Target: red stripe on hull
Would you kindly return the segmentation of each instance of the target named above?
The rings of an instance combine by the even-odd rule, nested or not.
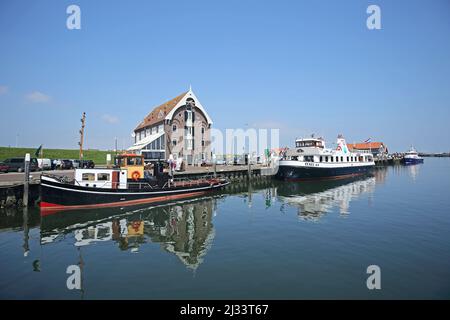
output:
[[[198,196],[206,194],[209,190],[205,191],[201,191],[168,196],[153,197],[145,199],[131,200],[120,202],[104,203],[100,204],[80,205],[73,205],[67,206],[45,202],[40,203],[41,212],[41,216],[45,216],[53,214],[59,211],[68,210],[85,209],[100,208],[128,206],[143,204],[159,202],[163,202]]]

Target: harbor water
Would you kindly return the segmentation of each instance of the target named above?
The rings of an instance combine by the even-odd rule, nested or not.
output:
[[[450,292],[450,158],[426,158],[424,165],[379,167],[369,176],[356,179],[336,181],[296,182],[262,181],[233,183],[226,190],[205,197],[157,206],[60,212],[42,218],[38,209],[0,211],[0,298],[5,299],[314,299],[449,299]],[[367,286],[367,268],[372,265],[379,266],[381,289],[369,290]]]

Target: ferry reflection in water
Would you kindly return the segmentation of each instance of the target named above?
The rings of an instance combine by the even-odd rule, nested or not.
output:
[[[288,184],[278,188],[278,198],[288,205],[298,207],[298,215],[301,219],[317,221],[325,214],[332,211],[334,207],[338,207],[339,211],[342,216],[349,214],[349,205],[352,200],[364,193],[373,193],[376,185],[376,177],[370,177],[362,180],[344,181],[323,183],[316,185],[312,183],[307,186],[303,184]]]
[[[114,210],[108,209],[99,214],[101,210],[94,213],[84,211],[74,212],[60,212],[54,215],[42,217],[41,228],[41,244],[46,244],[54,242],[60,238],[64,238],[64,234],[73,232],[75,241],[74,245],[78,247],[89,245],[96,242],[109,241],[115,241],[120,250],[128,250],[133,253],[139,252],[139,247],[147,242],[160,243],[165,250],[176,255],[188,268],[195,270],[203,261],[202,257],[206,254],[210,247],[215,235],[212,219],[216,206],[216,198],[205,198],[194,200],[150,208],[140,209],[125,213],[119,209]]]

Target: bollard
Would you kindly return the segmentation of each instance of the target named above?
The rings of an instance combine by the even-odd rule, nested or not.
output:
[[[25,156],[24,181],[23,201],[23,206],[26,207],[28,206],[29,186],[30,168],[30,155],[28,152]]]

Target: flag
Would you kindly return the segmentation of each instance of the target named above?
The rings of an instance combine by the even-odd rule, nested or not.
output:
[[[369,138],[363,142],[367,143],[371,142],[371,138]]]
[[[35,154],[36,155],[34,156],[39,157],[39,155],[42,149],[42,145],[41,145],[36,149]]]

